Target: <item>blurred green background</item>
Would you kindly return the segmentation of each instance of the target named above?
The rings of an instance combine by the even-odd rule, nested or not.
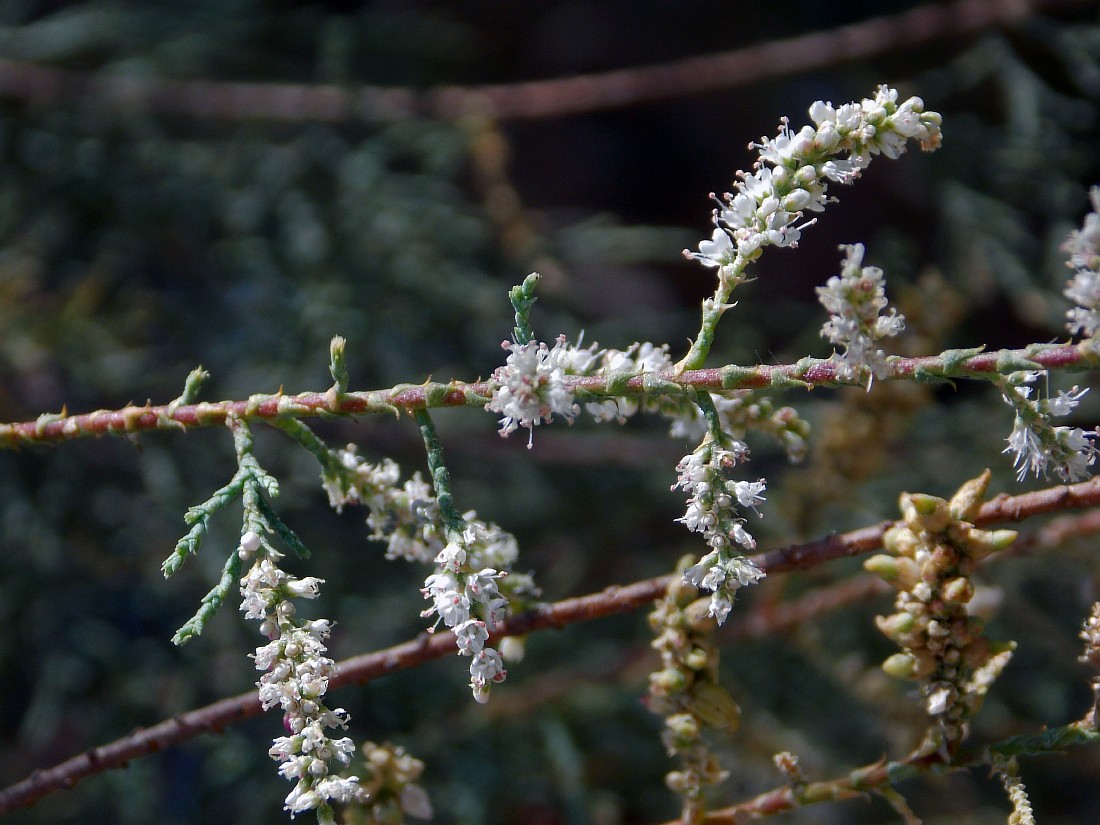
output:
[[[806,232],[799,249],[770,252],[726,318],[711,363],[779,363],[828,354],[812,289],[838,270],[837,243],[865,242],[911,328],[897,351],[920,355],[964,345],[1014,346],[1064,337],[1060,243],[1086,210],[1088,186],[1100,181],[1100,31],[1095,4],[1073,4],[1019,24],[738,87],[597,112],[531,120],[445,122],[366,111],[334,123],[171,113],[165,107],[116,105],[93,92],[62,98],[28,85],[0,96],[0,421],[174,399],[196,364],[212,371],[204,399],[326,389],[329,338],[346,336],[354,389],[489,375],[513,326],[506,290],[535,268],[544,273],[534,327],[545,341],[561,333],[621,349],[637,340],[670,341],[677,357],[697,327],[698,301],[712,291],[711,273],[679,256],[710,233],[707,191],[728,189],[734,170],[752,164],[746,145],[789,115],[798,127],[813,100],[858,100],[886,81],[944,114],[944,149],[877,163]],[[7,783],[155,721],[250,688],[257,676],[246,656],[260,637],[229,608],[182,650],[167,641],[210,587],[240,531],[231,514],[216,523],[201,555],[166,583],[158,567],[185,529],[182,514],[226,481],[235,467],[228,433],[211,430],[80,441],[0,455],[0,782]],[[209,80],[431,88],[552,78],[698,56],[910,9],[914,3],[546,2],[94,2],[0,2],[0,58],[112,81]],[[332,696],[352,713],[353,738],[397,741],[429,764],[424,778],[441,823],[654,823],[677,815],[655,718],[640,703],[654,658],[642,613],[532,636],[527,656],[484,708],[470,701],[464,664],[450,658]],[[677,459],[692,447],[667,439],[663,421],[541,428],[529,453],[523,438],[499,439],[492,417],[448,410],[438,414],[459,503],[513,532],[548,601],[669,572],[680,554],[703,549],[677,524],[683,494],[669,492]],[[962,385],[780,395],[816,425],[808,462],[792,468],[766,440],[754,439],[752,474],[770,479],[766,518],[752,527],[764,548],[892,518],[902,489],[945,495],[986,466],[994,468],[993,492],[1023,490],[1002,450],[1012,414],[990,387]],[[761,640],[729,639],[722,671],[744,708],[745,728],[720,748],[732,775],[718,799],[728,804],[782,783],[769,754],[796,750],[812,780],[912,747],[922,726],[908,693],[876,670],[891,648],[870,621],[890,603],[884,596]],[[271,715],[97,776],[8,818],[13,823],[279,822],[286,787],[265,750],[282,725]],[[1000,605],[989,634],[1021,645],[974,727],[977,742],[1080,718],[1089,702],[1075,634],[1098,590],[1094,552],[1082,541],[1001,561],[983,575]],[[421,630],[420,570],[384,561],[360,513],[328,511],[313,460],[274,431],[257,432],[258,456],[284,485],[276,507],[315,552],[309,572],[329,580],[315,611],[338,620],[332,649],[337,659],[406,640]],[[1022,765],[1037,813],[1044,824],[1095,822],[1100,755],[1083,750]],[[994,779],[966,774],[902,787],[925,823],[1003,823],[1009,809]],[[425,465],[412,423],[383,418],[316,425],[333,446],[355,441],[372,461],[390,455],[409,473]],[[771,580],[739,603],[734,617],[850,577],[858,561]],[[896,822],[887,804],[875,799],[816,807],[779,822]],[[1079,424],[1096,423],[1097,406],[1082,405]]]

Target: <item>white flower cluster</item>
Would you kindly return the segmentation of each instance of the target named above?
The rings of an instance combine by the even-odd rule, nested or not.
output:
[[[728,448],[716,445],[708,439],[691,454],[684,457],[677,465],[678,478],[672,489],[683,489],[690,494],[686,514],[679,520],[691,530],[702,533],[711,549],[699,563],[685,570],[684,581],[712,593],[709,613],[722,624],[731,609],[735,592],[742,586],[754,584],[764,577],[764,572],[741,552],[755,549],[756,541],[745,528],[745,523],[738,513],[738,507],[758,512],[755,506],[764,500],[765,481],[761,479],[755,482],[735,481],[728,477],[732,468],[746,459],[749,450],[743,442],[733,440]]]
[[[1051,418],[1065,416],[1074,410],[1089,388],[1079,390],[1076,385],[1069,391],[1059,391],[1055,397],[1031,399],[1032,387],[1026,386],[1045,373],[1030,371],[1015,373],[1007,376],[1004,398],[1016,411],[1013,429],[1007,440],[1009,444],[1003,452],[1015,455],[1014,466],[1017,470],[1017,478],[1020,482],[1030,473],[1046,477],[1051,470],[1064,481],[1080,481],[1089,477],[1089,467],[1095,462],[1097,455],[1096,434],[1065,426],[1053,426],[1050,422]]]
[[[459,655],[470,657],[471,690],[476,701],[483,703],[488,701],[490,685],[504,681],[506,674],[501,653],[486,645],[489,635],[504,619],[509,602],[500,592],[497,581],[507,573],[487,565],[494,562],[504,568],[514,560],[515,546],[512,537],[476,521],[469,522],[460,542],[449,542],[435,559],[437,570],[426,578],[422,593],[433,605],[420,614],[424,617],[434,615],[454,632]]]
[[[625,350],[610,349],[597,351],[590,373],[602,376],[648,374],[671,371],[674,367],[666,344],[659,346],[649,342],[636,342]],[[621,424],[641,410],[660,412],[668,398],[655,399],[643,396],[611,398],[598,402],[585,403],[585,410],[599,422],[615,421]]]
[[[339,466],[323,476],[333,506],[338,509],[348,503],[360,503],[369,507],[368,524],[374,529],[371,538],[388,542],[386,558],[433,563],[435,567],[420,592],[434,604],[420,615],[434,616],[454,632],[459,654],[471,657],[471,686],[476,700],[486,702],[491,684],[503,681],[506,675],[500,652],[485,645],[490,633],[499,626],[510,604],[499,583],[507,576],[506,590],[509,595],[532,596],[538,593],[529,575],[513,573],[511,569],[519,554],[516,538],[496,525],[479,520],[474,510],[463,514],[464,527],[460,541],[443,542],[444,529],[437,497],[417,472],[400,486],[400,467],[389,458],[374,466],[357,454],[353,444],[338,453]],[[577,354],[566,351],[563,343],[562,362],[567,364]],[[513,659],[518,659],[523,647],[512,643]]]
[[[826,207],[828,182],[850,183],[877,153],[894,159],[904,153],[908,139],[916,138],[924,150],[936,149],[941,142],[940,114],[925,111],[922,99],[913,96],[899,104],[897,91],[884,85],[879,87],[874,98],[835,107],[830,103],[816,101],[808,111],[815,125],[793,132],[784,118],[778,136],[753,145],[760,151],[752,173],[737,172],[736,193],[726,193],[714,215],[716,227],[710,239],[699,243],[699,252],[683,251],[686,257],[697,259],[705,266],[719,269],[721,279],[742,277],[741,270],[767,246],[796,246],[802,229],[814,221],[803,222],[805,211],[820,212]]]
[[[399,486],[400,467],[387,457],[378,465],[371,464],[357,454],[355,444],[337,453],[340,465],[339,470],[323,473],[322,480],[332,506],[340,513],[346,504],[362,504],[369,508],[367,523],[372,529],[371,539],[387,541],[386,558],[430,563],[443,547],[438,503],[430,485],[423,481],[418,472]]]
[[[490,380],[497,385],[485,409],[502,414],[500,435],[506,436],[521,426],[529,430],[529,449],[532,445],[534,427],[551,420],[555,412],[571,421],[580,412],[571,392],[566,387],[564,381],[567,371],[583,374],[586,361],[595,357],[595,345],[587,350],[569,345],[563,334],[557,338],[554,348],[549,348],[543,341],[520,344],[504,341],[501,347],[509,352],[505,364],[494,371]]]
[[[635,342],[625,350],[599,349],[597,343],[586,347],[568,344],[564,336],[558,338],[555,347],[547,351],[545,368],[556,372],[546,378],[545,386],[562,388],[568,376],[628,377],[643,374],[671,373],[674,369],[667,343],[659,346],[649,342]],[[804,457],[807,426],[790,406],[777,409],[766,399],[755,398],[751,392],[742,391],[723,396],[713,395],[724,429],[738,437],[750,428],[767,432],[781,443],[792,461],[797,461]],[[687,396],[673,395],[648,396],[644,395],[611,398],[585,403],[584,408],[597,422],[616,422],[621,424],[641,411],[658,414],[670,420],[670,436],[697,443],[706,434],[706,423],[695,404]],[[504,383],[488,408],[503,413],[505,401],[495,399],[506,392]],[[517,427],[518,418],[502,419],[502,434],[506,435]],[[569,395],[570,418],[577,412]],[[514,398],[514,393],[508,389],[506,398]],[[522,383],[514,374],[509,380]],[[498,369],[495,378],[508,366]],[[521,421],[518,426],[529,426]],[[539,422],[533,419],[531,427]]]
[[[341,708],[329,709],[322,701],[335,670],[334,661],[326,656],[326,641],[332,625],[326,619],[296,620],[292,598],[316,598],[321,580],[314,577],[297,578],[284,572],[276,564],[281,555],[251,530],[243,535],[237,552],[242,559],[255,561],[241,581],[242,609],[247,618],[261,621],[260,631],[271,641],[257,648],[253,657],[258,670],[265,671],[258,682],[259,698],[265,711],[277,706],[284,712],[284,723],[289,735],[276,738],[268,754],[281,764],[278,772],[297,784],[285,800],[285,808],[293,815],[315,809],[320,824],[335,823],[331,803],[365,802],[367,794],[356,776],[342,777],[329,773],[334,762],[347,766],[355,745],[349,737],[332,739],[327,731],[334,728],[345,729],[350,716]]]
[[[1070,255],[1066,265],[1075,270],[1075,275],[1067,284],[1064,294],[1078,305],[1067,312],[1067,326],[1071,334],[1081,333],[1087,337],[1093,337],[1100,328],[1100,185],[1089,190],[1093,209],[1087,216],[1081,229],[1072,232],[1061,248]]]
[[[822,327],[821,334],[835,346],[844,347],[843,353],[834,353],[832,359],[837,365],[837,377],[846,380],[858,380],[865,371],[869,372],[868,389],[874,378],[884,378],[888,373],[885,353],[877,345],[881,339],[896,335],[904,329],[904,318],[892,307],[888,315],[879,314],[887,307],[882,270],[876,267],[862,267],[864,246],[860,244],[840,246],[847,256],[840,275],[830,277],[825,286],[815,288],[820,302],[830,314],[830,319]]]

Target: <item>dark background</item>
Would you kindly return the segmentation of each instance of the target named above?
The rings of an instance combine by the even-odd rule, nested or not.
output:
[[[713,274],[679,256],[710,233],[708,192],[728,189],[734,171],[752,164],[748,141],[774,133],[781,115],[800,127],[813,100],[858,100],[886,81],[944,114],[944,149],[876,163],[805,234],[799,249],[769,251],[723,323],[711,363],[779,363],[828,354],[812,289],[838,270],[837,243],[864,242],[910,325],[896,351],[923,355],[958,346],[1006,347],[1065,337],[1061,242],[1087,209],[1087,188],[1099,180],[1100,29],[1094,5],[1082,3],[1014,25],[742,86],[582,114],[491,123],[361,115],[333,123],[173,114],[155,106],[117,106],[93,93],[57,98],[10,86],[0,105],[0,421],[174,399],[194,365],[211,370],[204,399],[326,389],[329,338],[347,336],[353,389],[489,375],[513,324],[506,290],[535,268],[545,274],[532,321],[544,341],[562,333],[622,349],[635,340],[667,341],[682,355]],[[248,688],[257,678],[246,656],[260,637],[229,608],[182,650],[167,641],[209,588],[240,531],[233,512],[218,520],[199,557],[165,583],[158,566],[185,529],[182,515],[234,472],[229,434],[212,430],[85,441],[0,455],[0,781],[7,783],[134,729]],[[284,82],[411,87],[510,83],[639,66],[733,49],[910,9],[911,3],[553,2],[193,2],[0,3],[0,57],[96,78]],[[331,697],[352,712],[353,738],[398,741],[429,764],[425,778],[441,823],[653,823],[676,816],[657,719],[639,703],[654,660],[641,614],[537,635],[487,707],[470,701],[464,663],[450,658]],[[437,414],[459,502],[518,535],[523,556],[550,601],[669,572],[680,554],[703,550],[678,524],[683,495],[669,492],[677,459],[692,447],[667,439],[663,421],[635,419],[624,430],[582,422],[541,428],[529,453],[522,438],[498,439],[492,418],[447,410]],[[764,520],[751,526],[764,548],[894,517],[900,490],[945,494],[990,465],[994,492],[1023,490],[1002,450],[1013,416],[990,387],[963,385],[781,394],[815,425],[809,461],[792,469],[764,438],[753,439],[751,474],[770,479]],[[715,800],[726,805],[782,783],[769,754],[794,749],[814,780],[911,748],[923,724],[906,690],[876,670],[891,650],[870,621],[890,605],[882,596],[766,639],[727,645],[722,672],[745,710],[745,728],[719,747],[732,775]],[[989,634],[1021,645],[974,727],[973,741],[988,741],[1081,717],[1089,701],[1075,635],[1097,590],[1089,543],[1081,541],[995,564],[985,576],[1001,602]],[[287,787],[264,752],[281,724],[271,715],[94,777],[9,819],[13,822],[277,822]],[[407,640],[421,630],[420,571],[383,560],[359,513],[327,510],[313,459],[271,431],[257,432],[259,458],[284,486],[276,507],[315,552],[309,572],[328,580],[316,610],[339,621],[332,645],[337,658]],[[1091,823],[1096,805],[1097,754],[1083,748],[1064,758],[1025,760],[1023,772],[1042,823]],[[977,772],[902,787],[925,823],[1003,823],[1008,807],[995,781]],[[408,474],[425,466],[411,422],[381,418],[316,424],[331,445],[355,441],[372,461],[392,456]],[[772,580],[739,603],[735,614],[850,577],[857,562]],[[882,799],[811,807],[783,822],[896,822]]]

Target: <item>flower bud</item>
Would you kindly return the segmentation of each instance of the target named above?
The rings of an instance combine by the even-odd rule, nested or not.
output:
[[[670,667],[652,674],[650,678],[651,688],[660,695],[666,695],[683,692],[687,688],[688,682],[687,676],[678,668]]]
[[[684,771],[670,771],[665,778],[665,782],[668,788],[674,792],[679,794],[683,794],[691,789],[692,781],[689,773]]]
[[[951,516],[945,501],[937,497],[925,494],[903,494],[902,501],[902,510],[907,525],[915,532],[922,530],[931,533],[939,533],[944,531],[951,522]]]
[[[878,576],[888,582],[894,582],[897,578],[899,574],[897,557],[881,554],[877,554],[865,560],[863,566],[865,570]]]
[[[791,212],[797,212],[806,208],[812,202],[812,196],[806,189],[796,188],[789,193],[783,198],[782,203],[784,210]]]
[[[694,671],[699,671],[706,667],[710,660],[710,656],[707,651],[699,647],[693,647],[683,658],[684,665]]]
[[[883,671],[892,677],[900,679],[911,680],[916,678],[916,659],[911,653],[896,653],[887,658],[881,666]]]
[[[938,574],[954,569],[957,565],[959,558],[959,552],[954,548],[947,544],[941,544],[937,543],[933,549],[931,555],[931,565],[934,569],[933,573],[938,578]]]
[[[963,484],[950,500],[949,507],[952,517],[959,521],[974,521],[980,509],[991,478],[991,471],[987,469],[979,476]]]
[[[919,539],[913,532],[903,525],[896,525],[886,531],[883,538],[883,544],[884,548],[895,555],[912,557],[921,543]]]
[[[806,187],[815,183],[818,177],[817,169],[812,165],[804,165],[798,169],[794,176],[794,182],[801,187]]]
[[[940,682],[930,685],[925,700],[926,711],[931,715],[938,715],[947,711],[958,699],[959,694],[955,686],[947,682]]]
[[[972,527],[966,534],[965,542],[970,556],[976,560],[980,560],[997,551],[1005,549],[1013,543],[1018,535],[1017,531],[1004,529],[991,531],[987,531]]]
[[[245,552],[242,558],[248,558],[258,550],[262,541],[256,532],[249,530],[242,535],[240,542],[240,549]]]
[[[499,646],[499,650],[503,658],[510,662],[515,663],[521,662],[525,654],[525,636],[508,636],[501,640]]]
[[[962,577],[958,577],[949,580],[941,587],[941,595],[945,602],[956,604],[965,604],[969,602],[973,596],[974,592],[974,585],[969,579]]]
[[[695,742],[700,737],[700,728],[698,720],[692,715],[688,713],[680,713],[669,716],[666,720],[666,729],[673,739],[675,744],[682,746]]]
[[[667,592],[670,598],[679,606],[690,601],[698,596],[698,589],[688,582],[684,581],[683,576],[675,576],[669,586]]]
[[[879,554],[864,561],[864,569],[879,576],[899,590],[910,590],[921,578],[919,565],[911,559],[906,557],[896,557]]]
[[[879,616],[875,618],[876,625],[882,633],[892,640],[901,644],[908,638],[915,625],[915,618],[911,613],[902,612],[888,617]]]

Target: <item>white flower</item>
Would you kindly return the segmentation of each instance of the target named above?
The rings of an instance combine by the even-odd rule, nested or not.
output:
[[[300,579],[288,579],[284,585],[291,596],[301,598],[312,599],[317,597],[319,593],[319,586],[324,580],[313,577],[307,577]]]
[[[482,704],[488,699],[489,686],[494,683],[498,683],[504,680],[506,676],[501,656],[497,651],[491,648],[484,648],[474,656],[470,666],[471,684],[475,699]]]
[[[738,502],[742,507],[756,511],[756,505],[761,502],[766,501],[762,494],[767,484],[763,478],[756,482],[751,482],[739,481],[735,483],[734,489]]]
[[[340,512],[346,504],[362,504],[369,508],[367,523],[373,530],[371,538],[387,541],[386,559],[404,558],[411,561],[429,562],[439,551],[443,544],[439,537],[441,529],[437,505],[431,487],[416,473],[399,487],[400,467],[387,458],[377,465],[372,465],[356,454],[355,445],[350,445],[337,453],[337,466],[327,468],[322,476],[323,485],[329,495],[331,505]]]
[[[1020,415],[1016,415],[1014,422],[1013,430],[1007,439],[1008,445],[1002,452],[1015,454],[1014,467],[1017,471],[1017,480],[1022,482],[1029,472],[1037,476],[1046,474],[1046,468],[1049,459],[1039,437],[1027,424]]]
[[[465,526],[459,536],[455,536],[436,557],[437,569],[426,578],[422,593],[433,605],[420,613],[424,617],[437,615],[437,620],[453,630],[459,655],[470,657],[471,686],[475,699],[480,702],[488,701],[489,683],[503,681],[506,674],[502,667],[490,675],[491,663],[501,661],[499,652],[485,645],[490,633],[500,626],[506,615],[509,603],[501,592],[501,583],[506,577],[514,592],[535,592],[528,577],[509,572],[508,568],[518,555],[515,539],[495,525],[481,522],[472,511],[463,515]]]
[[[450,542],[444,547],[436,557],[434,562],[442,568],[457,573],[465,565],[467,557],[465,548],[455,542]]]
[[[509,352],[505,365],[495,369],[491,380],[496,386],[486,409],[504,415],[500,420],[502,436],[506,436],[519,427],[525,427],[530,431],[528,447],[532,447],[533,427],[549,422],[555,412],[571,421],[579,411],[579,406],[574,403],[572,394],[565,386],[566,371],[562,363],[569,360],[564,352],[568,347],[565,337],[560,335],[552,351],[545,343],[533,341],[527,344],[503,343],[502,347]]]
[[[723,229],[719,227],[713,231],[711,239],[700,241],[699,246],[699,253],[691,255],[698,260],[705,266],[713,268],[725,266],[732,263],[735,253],[731,236]]]
[[[455,626],[454,631],[456,642],[460,655],[472,655],[481,651],[488,638],[488,631],[485,622],[475,619],[471,619]]]
[[[1063,416],[1068,414],[1076,408],[1082,397],[1088,393],[1089,388],[1079,390],[1077,385],[1074,385],[1070,391],[1060,390],[1055,397],[1047,400],[1047,408],[1050,414],[1054,416]]]

